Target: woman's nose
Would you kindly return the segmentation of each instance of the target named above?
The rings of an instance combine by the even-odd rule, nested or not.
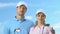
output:
[[[40,19],[42,19],[42,16],[40,16]]]
[[[23,8],[20,9],[23,10]]]

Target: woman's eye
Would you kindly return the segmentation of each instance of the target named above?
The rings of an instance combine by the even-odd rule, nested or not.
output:
[[[44,17],[43,15],[42,17]]]

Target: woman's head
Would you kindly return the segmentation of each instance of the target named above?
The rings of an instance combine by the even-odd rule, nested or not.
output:
[[[41,22],[39,23],[44,24],[46,16],[44,12],[40,11],[36,14],[36,15],[37,22]]]

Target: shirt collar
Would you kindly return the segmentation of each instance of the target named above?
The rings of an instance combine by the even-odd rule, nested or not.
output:
[[[20,20],[16,18],[16,15],[15,18],[17,21],[25,21],[27,19]]]
[[[45,26],[43,25],[41,26],[36,26],[39,28],[43,28]]]

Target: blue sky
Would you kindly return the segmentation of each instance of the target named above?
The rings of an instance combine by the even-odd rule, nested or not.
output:
[[[57,34],[59,34],[60,32],[60,0],[0,0],[0,26],[2,22],[3,25],[3,21],[4,22],[8,20],[13,18],[16,14],[16,6],[19,1],[25,1],[28,6],[26,7],[28,8],[26,14],[25,15],[26,19],[29,19],[35,22],[36,18],[35,14],[36,16],[36,12],[38,9],[42,9],[45,10],[46,16],[46,23],[48,23],[55,29],[56,33]]]

